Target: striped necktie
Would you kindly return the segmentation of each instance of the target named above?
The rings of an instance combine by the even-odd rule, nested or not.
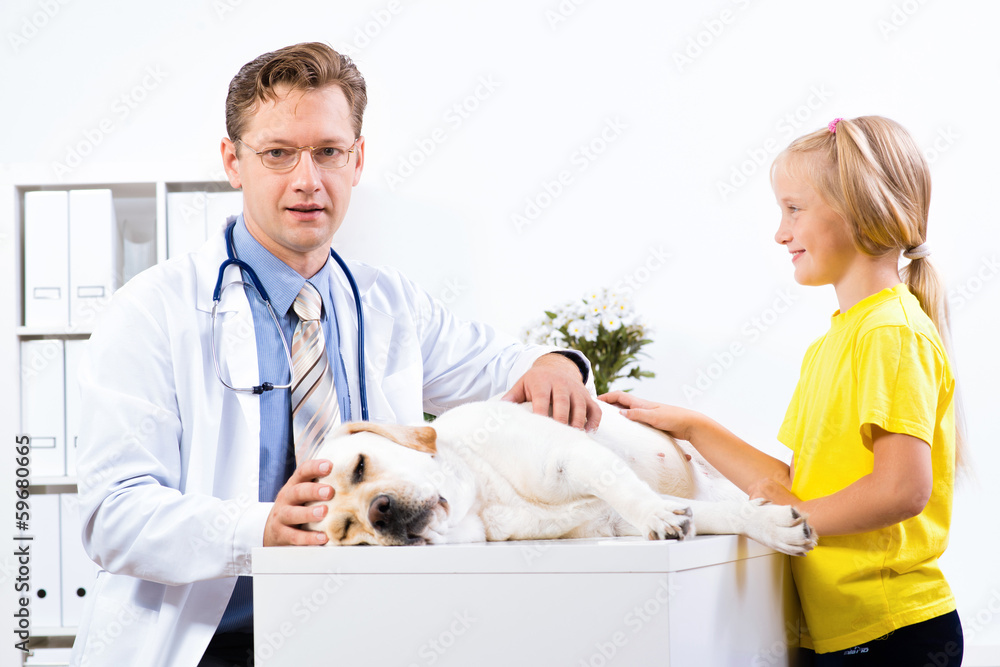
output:
[[[300,320],[294,331],[292,343],[293,378],[291,396],[296,466],[312,457],[330,430],[340,422],[340,413],[333,375],[326,349],[321,321],[322,305],[321,296],[314,286],[307,281],[293,303],[293,309]]]

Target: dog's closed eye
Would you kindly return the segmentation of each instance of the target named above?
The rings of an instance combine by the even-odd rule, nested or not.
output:
[[[352,474],[351,483],[355,485],[360,484],[363,480],[365,475],[366,457],[362,454],[360,454],[354,470]]]

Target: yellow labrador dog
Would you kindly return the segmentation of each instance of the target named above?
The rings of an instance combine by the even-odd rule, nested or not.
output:
[[[492,400],[454,408],[436,420],[433,427],[407,427],[358,422],[345,424],[330,434],[315,456],[333,462],[331,473],[320,480],[336,489],[325,518],[307,527],[327,533],[330,545],[406,545],[511,540],[638,535],[654,540],[689,537],[696,533],[745,535],[773,549],[798,556],[815,547],[817,537],[804,518],[792,508],[751,501],[704,462],[693,449],[686,450],[662,432],[626,419],[613,407],[602,403],[603,417],[598,431],[592,435],[531,413],[530,406]]]

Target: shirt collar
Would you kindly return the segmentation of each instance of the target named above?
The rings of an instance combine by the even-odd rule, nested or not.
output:
[[[261,245],[247,230],[243,216],[241,213],[235,223],[233,241],[237,257],[251,266],[270,298],[272,306],[278,316],[282,316],[288,313],[306,281],[303,277]],[[323,316],[324,320],[332,311],[332,304],[330,300],[330,259],[329,255],[325,264],[309,281],[319,292],[323,301]]]

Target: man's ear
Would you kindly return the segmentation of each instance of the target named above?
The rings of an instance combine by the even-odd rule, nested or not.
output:
[[[351,422],[344,427],[347,434],[363,432],[370,432],[381,436],[399,445],[430,454],[436,454],[436,432],[433,428],[426,426],[418,427],[370,423],[372,422]]]
[[[220,145],[223,165],[229,181],[232,187],[237,190],[241,189],[242,184],[239,169],[239,160],[237,154],[237,146],[228,138],[223,138]]]
[[[363,136],[360,136],[357,141],[356,146],[356,155],[355,170],[353,182],[353,186],[357,186],[360,182],[361,176],[364,166],[364,144],[365,140]]]

